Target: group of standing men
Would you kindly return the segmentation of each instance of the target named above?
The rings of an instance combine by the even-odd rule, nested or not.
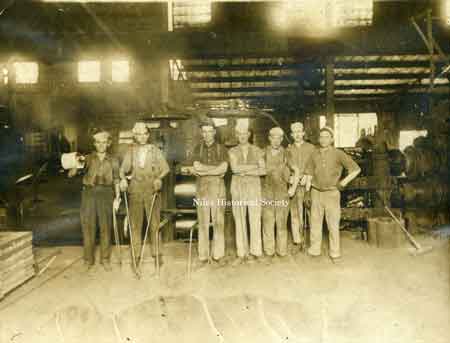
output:
[[[201,123],[203,142],[195,148],[191,160],[192,166],[182,168],[182,172],[197,176],[197,190],[196,199],[199,227],[199,258],[201,263],[207,263],[210,257],[209,227],[213,226],[212,260],[222,265],[225,254],[224,225],[225,201],[225,185],[223,179],[229,164],[232,172],[231,189],[231,203],[235,226],[237,258],[233,264],[237,265],[249,260],[260,259],[264,257],[286,256],[288,248],[288,215],[290,210],[292,235],[295,246],[294,252],[302,250],[305,245],[303,217],[305,198],[310,195],[311,203],[310,215],[311,223],[310,246],[307,253],[311,256],[321,255],[322,226],[324,215],[329,229],[330,245],[329,253],[334,262],[341,258],[339,234],[340,211],[340,190],[359,174],[360,168],[346,153],[333,147],[333,130],[327,127],[320,129],[319,148],[303,140],[305,134],[302,122],[291,124],[291,135],[294,139],[294,143],[285,148],[281,146],[284,136],[283,130],[276,126],[269,131],[269,145],[263,150],[249,142],[251,134],[247,125],[238,125],[235,129],[238,145],[226,152],[226,148],[215,140],[216,130],[212,122]],[[347,176],[341,180],[343,169],[347,169]],[[247,230],[247,218],[250,226]]]
[[[182,173],[196,175],[196,195],[198,226],[198,252],[200,263],[205,264],[211,260],[224,265],[225,249],[225,216],[226,192],[224,177],[230,165],[232,174],[231,186],[232,208],[235,225],[237,258],[234,265],[264,257],[287,256],[288,238],[287,218],[290,210],[292,235],[295,246],[294,253],[302,250],[305,245],[303,217],[305,198],[310,196],[311,202],[310,216],[311,228],[309,255],[316,256],[321,255],[322,225],[324,215],[328,225],[330,241],[330,257],[337,261],[340,257],[339,225],[340,217],[340,192],[360,171],[358,165],[344,152],[333,147],[333,131],[327,127],[320,129],[319,148],[303,140],[305,133],[302,123],[297,122],[290,125],[293,142],[285,149],[282,144],[285,133],[277,126],[269,131],[269,145],[263,150],[249,142],[251,134],[248,125],[237,125],[235,129],[238,145],[228,150],[216,140],[216,130],[212,121],[201,123],[202,141],[194,150],[190,165],[182,168]],[[84,166],[82,201],[80,211],[84,245],[84,260],[88,270],[94,265],[96,228],[98,223],[100,230],[100,259],[105,269],[110,270],[112,211],[120,206],[120,192],[128,192],[129,207],[128,216],[133,258],[139,259],[141,249],[144,218],[153,238],[160,221],[160,200],[154,195],[161,190],[163,179],[169,172],[169,166],[161,151],[154,145],[148,144],[149,132],[146,124],[137,122],[133,129],[136,144],[130,146],[121,163],[106,151],[111,144],[110,134],[104,130],[93,135],[96,151],[82,159]],[[212,224],[213,229],[212,252],[210,248],[209,229]],[[152,238],[152,256],[156,253],[155,242]],[[347,169],[347,176],[341,180],[342,170]],[[69,176],[75,176],[77,169],[69,170]],[[247,231],[247,218],[250,226]]]

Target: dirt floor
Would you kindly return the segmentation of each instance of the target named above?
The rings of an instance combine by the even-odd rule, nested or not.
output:
[[[7,296],[0,303],[0,342],[62,342],[246,342],[350,343],[354,342],[425,343],[448,343],[450,330],[449,271],[449,246],[447,241],[422,238],[422,243],[434,245],[433,251],[426,255],[415,257],[409,255],[407,249],[384,250],[371,247],[348,232],[344,232],[342,241],[344,256],[343,264],[335,265],[327,257],[311,258],[301,254],[281,259],[271,263],[258,263],[221,267],[210,265],[200,269],[195,264],[190,281],[187,277],[186,265],[188,246],[183,243],[171,243],[164,246],[164,262],[158,279],[152,260],[147,259],[143,267],[142,279],[136,279],[127,261],[120,267],[115,253],[112,271],[106,271],[99,265],[89,272],[84,271],[80,247],[48,248],[35,249],[41,269],[50,259],[51,254],[60,252],[47,270]]]

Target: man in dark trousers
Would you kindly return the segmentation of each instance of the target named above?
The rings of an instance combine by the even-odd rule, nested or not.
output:
[[[339,229],[341,213],[340,200],[340,190],[344,188],[360,173],[361,169],[346,153],[341,150],[336,149],[333,145],[334,137],[334,133],[332,129],[328,127],[324,127],[320,129],[319,146],[312,155],[306,168],[305,175],[309,176],[306,183],[306,190],[311,189],[311,245],[307,252],[311,256],[319,256],[321,252],[323,218],[325,216],[329,232],[329,254],[333,262],[339,262],[341,257],[340,244],[340,236]],[[347,176],[341,180],[343,168],[347,170]]]
[[[120,197],[119,186],[119,163],[117,159],[109,154],[107,150],[111,143],[110,134],[106,131],[100,131],[93,135],[94,140],[94,144],[96,151],[83,158],[85,174],[83,177],[83,187],[80,213],[84,248],[84,261],[88,270],[94,265],[95,259],[95,243],[97,224],[97,220],[100,230],[100,253],[101,263],[107,271],[111,270],[110,260],[111,250],[111,236],[113,209],[113,202],[117,208]],[[76,175],[78,169],[70,169],[68,176],[72,177]]]
[[[224,265],[225,247],[224,231],[226,190],[225,191],[224,176],[228,167],[228,154],[227,150],[223,145],[216,142],[216,130],[212,121],[203,121],[200,125],[203,138],[203,142],[198,145],[194,150],[191,160],[193,164],[192,167],[183,167],[183,171],[197,176],[196,187],[196,204],[199,227],[198,238],[198,251],[199,259],[202,264],[206,264],[210,258],[209,239],[209,233],[210,219],[213,225],[213,229],[212,260],[216,262],[220,265]]]
[[[129,207],[131,234],[133,238],[133,243],[132,247],[137,264],[141,251],[144,216],[149,219],[153,195],[161,190],[162,184],[162,179],[170,172],[168,164],[160,149],[152,144],[148,144],[149,132],[147,125],[142,122],[137,122],[133,128],[133,132],[136,144],[131,146],[125,155],[120,170],[120,187],[122,191],[128,190],[129,196]],[[151,253],[154,258],[156,255],[156,247],[155,234],[159,227],[160,219],[160,207],[161,209],[160,197],[158,197],[154,205],[150,226],[149,236],[151,240],[152,246]],[[159,259],[160,264],[163,260]]]

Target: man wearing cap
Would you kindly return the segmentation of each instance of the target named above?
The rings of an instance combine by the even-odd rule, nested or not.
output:
[[[167,162],[161,151],[155,145],[147,144],[149,137],[149,131],[147,125],[141,122],[137,122],[132,130],[136,144],[131,146],[125,154],[120,170],[120,188],[124,191],[128,189],[129,197],[129,208],[131,232],[133,239],[133,249],[135,257],[139,258],[141,250],[142,240],[142,230],[145,214],[147,221],[149,218],[153,195],[161,190],[162,184],[162,179],[170,172],[169,167]],[[157,197],[153,208],[149,234],[152,245],[151,254],[156,257],[156,247],[155,234],[159,227],[160,219],[160,197]]]
[[[212,121],[205,121],[200,124],[203,142],[195,147],[191,160],[193,163],[192,167],[183,167],[181,170],[197,176],[196,185],[196,192],[197,212],[199,226],[198,237],[198,251],[199,259],[202,264],[206,264],[210,258],[209,237],[209,233],[210,219],[213,225],[213,233],[212,260],[222,265],[225,252],[224,225],[225,211],[226,189],[225,191],[224,176],[228,167],[228,156],[226,148],[222,145],[216,142],[216,130]]]
[[[325,216],[329,232],[329,255],[334,262],[338,262],[341,256],[339,228],[341,212],[340,203],[340,191],[360,173],[361,169],[346,153],[341,150],[336,149],[333,145],[334,133],[332,129],[328,127],[323,127],[320,131],[319,146],[313,154],[305,170],[305,174],[309,176],[306,183],[306,190],[311,189],[311,245],[307,253],[312,256],[319,256],[321,253],[322,229],[323,217]],[[341,176],[344,168],[347,172],[347,176],[341,180]]]
[[[94,144],[96,151],[88,155],[84,158],[79,157],[84,163],[84,168],[83,185],[80,214],[83,237],[84,253],[84,261],[88,270],[94,265],[95,259],[95,245],[97,222],[100,230],[100,255],[101,263],[106,270],[110,270],[111,240],[110,234],[112,229],[113,203],[117,208],[120,196],[119,185],[119,163],[117,159],[109,154],[107,150],[111,143],[110,134],[105,131],[101,131],[93,135],[94,140]],[[76,175],[77,169],[70,169],[68,176],[72,177]]]
[[[305,196],[306,194],[305,188],[306,178],[303,178],[306,166],[315,148],[314,145],[304,141],[305,134],[303,124],[300,122],[295,122],[290,125],[291,131],[291,135],[295,142],[287,147],[287,157],[289,166],[295,170],[296,174],[292,177],[291,186],[289,190],[290,202],[291,226],[293,242],[296,247],[294,247],[293,253],[297,253],[303,249],[305,240],[304,235],[304,223],[303,216]]]
[[[278,256],[283,257],[287,255],[287,220],[289,200],[288,202],[288,185],[290,174],[290,170],[287,164],[287,158],[285,149],[281,145],[284,134],[283,130],[278,127],[273,127],[269,133],[269,138],[270,144],[265,150],[265,156],[266,174],[263,179],[263,199],[262,203],[263,233],[263,241],[264,253],[271,258],[275,257],[275,251]],[[275,225],[276,227],[276,240],[275,237]]]
[[[248,125],[242,124],[238,124],[235,129],[239,144],[229,150],[229,158],[230,164],[233,174],[231,184],[232,210],[235,221],[237,255],[238,259],[233,264],[237,265],[243,262],[246,258],[252,260],[262,256],[261,225],[261,202],[262,198],[261,189],[261,176],[265,175],[266,171],[263,151],[255,145],[249,143],[250,133]],[[250,245],[248,237],[246,221],[248,211],[250,226]]]

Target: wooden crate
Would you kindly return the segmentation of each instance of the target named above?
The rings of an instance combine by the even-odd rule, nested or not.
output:
[[[0,231],[0,299],[7,293],[19,286],[35,275],[34,264],[35,263],[33,254],[32,243],[32,232],[20,232]]]

